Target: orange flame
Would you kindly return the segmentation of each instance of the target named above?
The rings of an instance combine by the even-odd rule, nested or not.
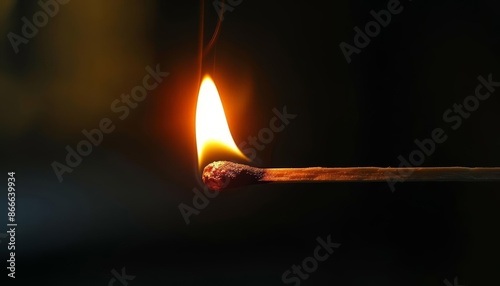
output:
[[[217,89],[212,79],[208,75],[203,78],[200,88],[196,111],[196,137],[198,157],[198,162],[199,168],[203,168],[205,164],[215,160],[239,159],[248,160],[243,153],[239,150],[232,137],[226,118],[220,97]]]

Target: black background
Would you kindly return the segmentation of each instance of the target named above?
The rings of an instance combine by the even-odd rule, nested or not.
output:
[[[45,285],[107,285],[113,276],[112,268],[136,277],[127,285],[284,285],[281,275],[294,264],[300,264],[317,246],[316,238],[329,236],[341,246],[300,285],[443,285],[457,277],[460,285],[498,284],[499,231],[499,183],[398,183],[393,193],[387,183],[352,183],[249,186],[220,194],[186,224],[179,210],[179,204],[193,205],[193,188],[199,188],[194,125],[200,71],[211,73],[219,89],[233,137],[238,144],[268,126],[274,108],[284,108],[298,116],[261,151],[253,165],[271,167],[338,166],[399,166],[398,155],[405,157],[416,148],[414,140],[428,138],[434,128],[443,128],[449,138],[424,162],[422,166],[500,166],[499,91],[493,94],[455,131],[442,118],[444,112],[474,92],[480,74],[500,81],[499,3],[492,1],[402,1],[403,12],[392,16],[391,22],[348,64],[338,45],[343,41],[353,45],[354,26],[362,27],[373,18],[369,11],[386,9],[388,1],[244,1],[226,14],[215,46],[199,66],[200,28],[200,2],[194,1],[73,1],[61,6],[59,13],[15,54],[7,36],[8,32],[21,33],[22,17],[30,18],[40,8],[35,1],[4,1],[0,26],[3,37],[0,57],[2,165],[5,182],[0,232],[5,233],[8,171],[16,171],[17,193],[17,280]],[[55,161],[64,163],[66,145],[74,146],[84,138],[81,131],[95,128],[104,117],[110,118],[117,128],[60,183],[50,165]],[[171,74],[123,122],[110,109],[110,103],[142,82],[146,66],[159,65]],[[203,46],[208,44],[218,19],[211,1],[205,2]],[[2,276],[6,277],[7,239],[1,239]]]

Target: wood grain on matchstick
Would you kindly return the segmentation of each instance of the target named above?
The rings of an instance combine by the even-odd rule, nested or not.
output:
[[[203,171],[202,178],[207,187],[214,190],[221,190],[245,185],[275,182],[370,182],[402,180],[403,181],[500,181],[500,168],[460,167],[424,167],[402,168],[358,167],[334,168],[313,167],[307,168],[258,168],[226,161],[218,161],[207,165]]]

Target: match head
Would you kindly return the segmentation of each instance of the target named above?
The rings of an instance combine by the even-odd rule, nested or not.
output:
[[[253,167],[227,161],[218,161],[211,163],[204,168],[202,175],[202,179],[205,185],[210,189],[220,191],[226,189],[233,188],[246,185],[259,183],[265,172],[263,169]]]

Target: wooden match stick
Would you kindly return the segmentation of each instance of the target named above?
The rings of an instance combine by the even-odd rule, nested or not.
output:
[[[366,182],[393,181],[500,181],[500,168],[494,167],[489,168],[477,167],[473,168],[465,167],[417,167],[397,168],[389,167],[385,168],[375,167],[349,167],[327,168],[320,167],[300,168],[257,168],[246,165],[225,161],[217,161],[207,165],[204,169],[202,176],[203,181],[207,187],[213,190],[222,190],[247,185],[263,183],[280,182],[284,183],[289,182]]]

